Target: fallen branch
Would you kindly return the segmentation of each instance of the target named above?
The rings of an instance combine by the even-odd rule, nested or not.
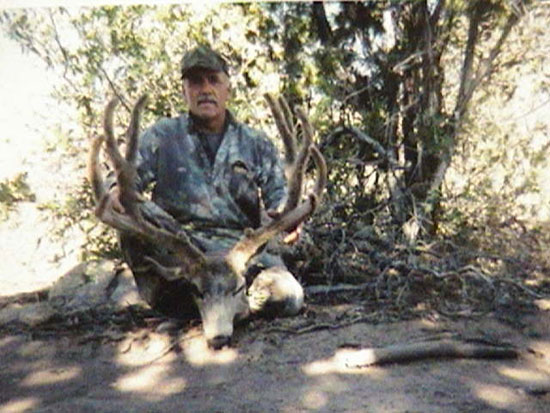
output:
[[[550,393],[550,384],[548,383],[543,383],[545,384],[540,384],[528,386],[524,387],[523,390],[527,395],[534,396],[544,396]]]
[[[395,363],[405,363],[429,359],[456,358],[489,359],[511,359],[519,357],[519,351],[513,348],[458,341],[444,340],[435,342],[423,342],[408,344],[401,344],[380,348],[352,349],[343,349],[338,351],[334,357],[336,362],[350,368],[364,367],[374,365],[381,365]]]
[[[371,321],[376,314],[376,313],[368,315],[355,317],[341,323],[332,324],[330,323],[315,323],[309,324],[305,326],[297,328],[292,328],[272,327],[266,330],[265,329],[265,333],[279,333],[297,335],[305,334],[322,330],[334,330],[342,328],[348,327],[355,324],[364,322]]]
[[[332,285],[316,285],[310,286],[305,288],[305,291],[308,296],[325,294],[326,295],[331,294],[335,294],[348,292],[363,291],[368,288],[373,286],[371,281],[366,283],[356,284],[349,284],[345,283]]]

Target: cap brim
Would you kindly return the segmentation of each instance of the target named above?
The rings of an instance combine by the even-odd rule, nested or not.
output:
[[[223,68],[219,67],[215,67],[203,65],[196,65],[182,70],[182,77],[186,77],[190,72],[197,70],[209,70],[217,72],[221,72],[225,73],[229,75],[228,71]]]

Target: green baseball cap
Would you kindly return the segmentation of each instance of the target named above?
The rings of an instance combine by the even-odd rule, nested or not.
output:
[[[187,52],[182,59],[181,68],[182,77],[185,77],[190,70],[197,67],[209,69],[217,71],[222,71],[229,75],[227,62],[225,60],[221,55],[207,46],[201,45]]]

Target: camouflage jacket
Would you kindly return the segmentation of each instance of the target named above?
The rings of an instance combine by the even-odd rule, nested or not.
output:
[[[243,203],[236,195],[235,178],[244,179],[248,198],[255,198],[260,193],[266,209],[276,209],[286,197],[286,185],[282,164],[274,144],[262,133],[236,121],[229,111],[225,129],[215,156],[209,150],[207,137],[196,128],[192,117],[187,113],[175,118],[163,118],[143,133],[140,138],[137,167],[139,177],[138,188],[141,192],[151,187],[152,210],[158,206],[175,218],[204,249],[215,249],[228,247],[241,236],[244,228],[258,226],[255,217],[243,207]]]

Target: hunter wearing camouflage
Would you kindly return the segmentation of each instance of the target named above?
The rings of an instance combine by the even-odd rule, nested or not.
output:
[[[286,199],[286,184],[282,165],[275,147],[265,134],[238,122],[225,107],[231,93],[227,65],[223,58],[208,47],[200,46],[186,53],[182,61],[183,95],[190,111],[176,118],[163,118],[144,132],[140,138],[137,166],[139,177],[138,187],[140,191],[151,189],[151,202],[145,204],[145,214],[161,224],[173,220],[162,220],[166,213],[174,217],[195,244],[205,251],[216,251],[230,247],[241,237],[245,228],[257,228],[260,224],[260,201],[264,204],[266,210],[276,210]],[[194,310],[188,289],[178,281],[169,282],[157,275],[151,265],[143,259],[144,254],[151,256],[164,265],[171,265],[170,254],[155,245],[147,244],[134,237],[121,235],[121,246],[126,259],[132,269],[141,294],[152,307],[169,315],[191,314]],[[279,278],[292,284],[293,296],[286,300],[282,313],[288,315],[297,313],[303,304],[302,288],[288,271],[279,257],[263,252],[256,257],[252,268],[265,285],[266,277],[276,283]],[[252,311],[261,311],[269,298],[263,291],[259,293],[266,298],[251,304]],[[253,282],[250,291],[256,286]]]

